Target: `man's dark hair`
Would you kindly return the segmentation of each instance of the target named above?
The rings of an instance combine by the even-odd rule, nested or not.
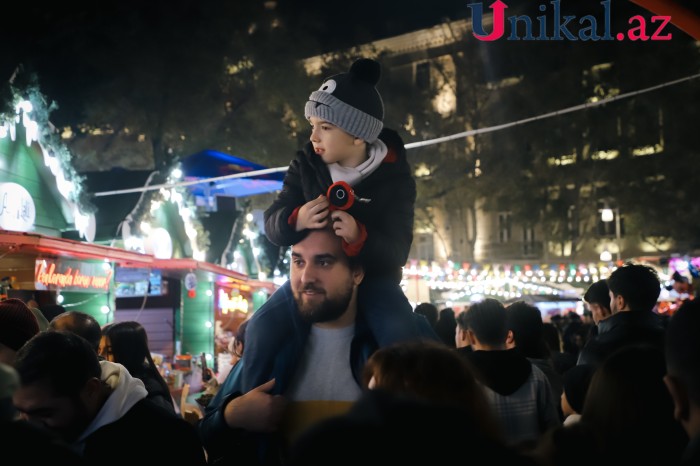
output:
[[[488,345],[504,345],[508,334],[506,310],[503,304],[497,300],[492,298],[488,298],[473,304],[464,313],[463,321],[468,329],[472,331],[480,343]]]
[[[439,312],[437,308],[434,304],[428,302],[424,302],[417,305],[414,310],[415,313],[425,316],[428,321],[434,329],[438,320]]]
[[[550,352],[544,338],[544,325],[540,310],[535,306],[523,301],[518,301],[509,305],[506,309],[508,328],[512,331],[516,346],[523,355],[533,358],[544,359],[550,356]]]
[[[97,354],[102,334],[102,330],[98,321],[91,315],[78,311],[67,311],[53,318],[49,323],[49,330],[60,330],[69,331],[78,335],[86,339],[91,345]]]
[[[623,296],[630,310],[635,311],[651,311],[655,306],[661,291],[660,284],[657,272],[651,267],[640,264],[627,263],[611,273],[607,280],[608,287],[614,296]]]
[[[163,378],[153,360],[149,347],[147,331],[143,325],[136,321],[123,321],[114,323],[105,329],[104,334],[109,340],[113,359],[111,360],[124,366],[132,376],[144,380],[151,380],[158,383],[163,393],[168,393],[169,389],[166,380]]]
[[[593,283],[586,291],[583,297],[583,299],[586,303],[599,305],[604,307],[610,311],[610,298],[608,284],[604,278]]]
[[[85,339],[72,332],[55,330],[51,331],[41,332],[30,339],[17,353],[15,367],[20,377],[20,384],[24,386],[47,382],[56,395],[65,396],[77,395],[89,379],[94,377],[101,378],[101,367],[96,353]]]

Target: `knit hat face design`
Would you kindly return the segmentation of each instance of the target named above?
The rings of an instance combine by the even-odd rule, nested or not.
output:
[[[32,312],[23,301],[14,298],[10,298],[0,302],[0,343],[16,351],[27,341],[39,332],[39,327],[36,318]]]
[[[330,123],[350,134],[371,143],[376,140],[383,127],[384,108],[382,99],[375,86],[379,81],[381,74],[380,64],[374,60],[362,58],[354,62],[348,72],[334,75],[326,79],[317,91],[312,92],[305,106],[305,117],[308,119],[313,116]]]

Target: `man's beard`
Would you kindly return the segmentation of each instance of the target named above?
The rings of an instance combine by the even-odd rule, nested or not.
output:
[[[295,300],[302,318],[310,324],[328,322],[336,320],[342,316],[348,308],[353,296],[353,282],[350,280],[347,285],[336,293],[335,296],[330,297],[326,293],[324,299],[319,303],[305,303],[303,299],[303,294],[304,290],[312,290],[323,291],[311,285],[306,286],[295,293]]]

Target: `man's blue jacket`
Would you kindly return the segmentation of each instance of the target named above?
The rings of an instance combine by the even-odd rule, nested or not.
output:
[[[254,464],[275,465],[281,463],[284,453],[280,437],[274,434],[260,434],[228,427],[224,418],[224,408],[229,401],[274,378],[276,383],[272,393],[284,394],[301,358],[310,330],[310,325],[301,319],[288,282],[277,291],[286,298],[278,301],[278,305],[294,312],[290,317],[295,329],[283,343],[274,361],[274,367],[257,368],[246,382],[242,376],[246,355],[235,365],[205,410],[205,415],[198,425],[199,435],[207,452],[209,464]],[[358,309],[355,331],[349,360],[354,378],[362,387],[362,372],[367,359],[377,348],[377,342],[363,318],[362,311]],[[416,339],[424,338],[438,340],[437,336],[425,317],[416,313]],[[254,320],[250,320],[246,332],[256,331]],[[269,309],[264,306],[255,312],[265,312]],[[255,361],[248,361],[248,368],[255,365]]]

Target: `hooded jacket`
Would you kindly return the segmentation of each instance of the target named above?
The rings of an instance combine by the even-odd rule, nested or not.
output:
[[[72,446],[91,464],[103,463],[118,464],[127,464],[135,462],[147,464],[172,464],[205,465],[206,459],[203,448],[194,427],[186,421],[146,399],[147,393],[143,383],[129,374],[125,367],[120,364],[101,360],[102,380],[112,388],[111,393],[93,420]],[[167,439],[167,444],[157,447],[157,439]]]
[[[489,402],[500,421],[508,442],[512,445],[538,440],[539,436],[551,428],[562,424],[557,410],[551,386],[545,374],[515,348],[508,350],[463,352],[477,370],[477,378],[485,388],[485,393]]]

